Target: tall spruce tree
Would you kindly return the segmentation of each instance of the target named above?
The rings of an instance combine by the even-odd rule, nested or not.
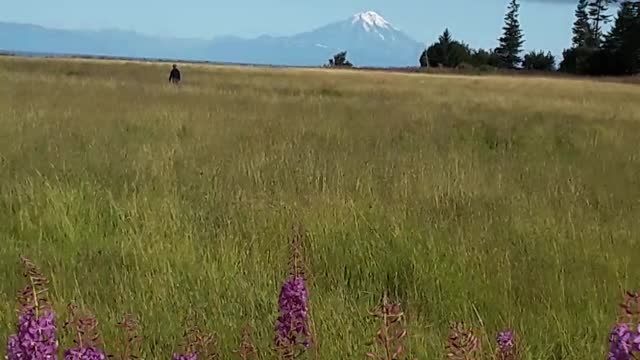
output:
[[[501,60],[501,66],[508,68],[516,68],[522,61],[520,54],[522,51],[522,46],[524,43],[524,36],[520,27],[519,18],[519,5],[517,0],[511,0],[509,4],[505,18],[505,24],[503,28],[503,34],[499,41],[499,45],[497,49]]]
[[[603,36],[603,27],[611,21],[611,16],[608,12],[608,7],[610,0],[591,0],[588,7],[588,12],[591,23],[592,37],[593,46],[600,47]]]
[[[605,54],[608,58],[607,62],[609,66],[608,72],[616,74],[634,74],[640,72],[640,2],[636,1],[624,1],[621,5],[618,11],[613,25],[610,31],[605,37],[603,45]]]
[[[632,42],[636,50],[634,59],[636,64],[635,73],[640,73],[640,1],[637,1],[634,3],[635,7],[635,14],[636,14],[635,18],[634,27],[628,35],[628,39]]]
[[[575,11],[575,20],[572,31],[573,32],[572,43],[574,48],[579,48],[584,47],[593,46],[592,41],[592,32],[589,15],[587,11],[589,4],[589,0],[579,0],[578,4]]]
[[[603,46],[606,50],[616,51],[620,49],[624,44],[633,30],[634,25],[636,21],[636,8],[634,3],[630,1],[624,1],[621,5],[615,18],[614,23],[608,34],[605,35]]]
[[[442,35],[439,36],[438,41],[438,42],[444,46],[448,46],[449,45],[454,41],[452,36],[451,33],[448,28],[445,28],[445,29]]]

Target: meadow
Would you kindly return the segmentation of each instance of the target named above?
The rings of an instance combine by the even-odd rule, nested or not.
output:
[[[368,313],[385,291],[406,311],[408,352],[419,359],[442,359],[450,322],[460,320],[475,328],[486,354],[495,350],[495,334],[507,326],[519,334],[523,359],[602,359],[607,351],[607,338],[625,291],[640,289],[640,86],[580,80],[495,76],[456,76],[332,70],[271,69],[181,65],[184,83],[176,87],[167,83],[169,65],[148,63],[0,58],[0,331],[1,343],[16,329],[16,294],[24,285],[19,256],[31,258],[50,280],[49,294],[62,323],[69,301],[95,313],[107,351],[117,351],[120,334],[115,325],[125,312],[137,315],[142,329],[142,359],[167,359],[180,343],[189,310],[202,314],[207,328],[217,336],[222,359],[233,359],[243,325],[250,325],[261,358],[269,358],[280,287],[288,272],[289,245],[296,226],[303,225],[312,325],[318,345],[316,359],[363,359],[378,326]]]

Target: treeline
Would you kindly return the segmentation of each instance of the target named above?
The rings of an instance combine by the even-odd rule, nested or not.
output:
[[[575,12],[575,20],[572,30],[572,47],[564,50],[560,62],[549,52],[533,51],[523,54],[523,46],[526,38],[520,26],[519,17],[520,5],[517,0],[510,0],[504,19],[502,34],[498,39],[498,46],[493,49],[473,49],[463,41],[455,40],[449,30],[445,29],[442,35],[421,54],[418,62],[422,68],[436,67],[455,68],[465,68],[485,70],[496,69],[518,69],[544,71],[559,71],[572,74],[591,75],[631,75],[640,73],[640,0],[579,0]],[[351,63],[346,60],[346,52],[341,52],[328,62],[330,67],[352,67]],[[612,27],[605,33],[605,28],[611,23]]]
[[[488,50],[480,49],[474,50],[462,41],[454,40],[447,28],[437,41],[429,46],[422,54],[419,60],[421,67],[445,67],[456,68],[463,67],[517,69],[549,71],[559,70],[566,73],[596,75],[628,75],[640,73],[640,1],[588,0],[579,0],[575,13],[576,18],[573,27],[572,47],[563,51],[563,57],[557,68],[556,59],[550,52],[532,51],[523,55],[524,35],[519,22],[519,4],[517,0],[511,0],[508,7],[498,47]],[[603,31],[612,20],[613,24],[608,32]],[[617,7],[617,11],[614,16],[609,8]]]
[[[576,18],[573,27],[572,47],[563,51],[563,59],[560,65],[560,70],[568,73],[598,75],[625,75],[636,74],[640,72],[640,1],[622,1],[619,5],[616,16],[612,16],[609,11],[609,1],[603,0],[579,0],[575,13]],[[613,20],[613,26],[606,34],[603,28]]]

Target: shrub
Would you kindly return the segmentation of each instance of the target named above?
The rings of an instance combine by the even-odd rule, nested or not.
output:
[[[329,59],[329,67],[353,67],[352,63],[347,60],[347,53],[348,52],[344,51],[334,55],[332,59]]]
[[[543,51],[535,52],[537,51],[532,51],[524,56],[524,60],[522,65],[524,69],[531,70],[547,71],[551,71],[555,70],[555,58],[550,52],[544,53]]]

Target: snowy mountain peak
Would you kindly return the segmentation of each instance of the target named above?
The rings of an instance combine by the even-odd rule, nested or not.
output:
[[[360,23],[366,31],[370,31],[376,28],[393,29],[393,26],[379,14],[373,11],[366,11],[354,15],[352,19],[352,24]]]

